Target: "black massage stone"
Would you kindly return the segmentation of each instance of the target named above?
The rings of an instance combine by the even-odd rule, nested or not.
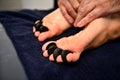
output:
[[[59,48],[56,48],[53,53],[53,57],[56,62],[57,57],[61,54],[63,50]]]
[[[51,43],[47,45],[49,46],[46,47],[46,50],[48,50],[48,55],[51,55],[57,47],[55,43]]]
[[[57,47],[55,46],[50,46],[48,50],[48,55],[51,55]]]
[[[66,59],[67,54],[71,53],[71,52],[67,50],[63,50],[61,54],[62,59],[64,63],[68,63],[68,61]]]
[[[53,41],[52,43],[49,43],[46,48],[46,50],[50,49],[48,48],[52,46],[56,46],[56,45]]]
[[[36,31],[39,31],[39,29],[42,25],[42,22],[38,21],[40,22],[38,22],[34,25],[36,29]]]
[[[42,22],[38,21],[40,22],[38,22],[34,25],[36,29],[36,31],[44,32],[48,31],[48,28],[47,27],[42,25]]]
[[[44,32],[48,31],[48,28],[45,26],[41,26],[39,29],[40,32]]]

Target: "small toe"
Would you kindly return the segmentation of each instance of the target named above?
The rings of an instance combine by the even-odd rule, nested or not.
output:
[[[72,53],[68,53],[70,54],[66,55],[65,59],[66,57],[66,61],[63,60],[61,55],[58,56],[56,60],[56,62],[61,63],[68,63],[72,61]]]
[[[47,54],[47,50],[43,52],[43,56],[45,57],[49,57],[48,52]]]
[[[63,61],[61,57],[61,55],[59,55],[56,60],[56,62],[60,63],[64,62]]]
[[[77,53],[68,53],[66,56],[62,57],[64,55],[59,55],[56,60],[56,62],[61,63],[65,63],[76,62],[79,58],[80,55]]]
[[[50,62],[51,61],[54,61],[53,55],[52,53],[49,57]]]
[[[33,27],[33,33],[35,33],[35,30],[36,32],[34,25]]]
[[[41,34],[39,33],[41,32],[37,31],[34,33],[35,37],[37,37]]]

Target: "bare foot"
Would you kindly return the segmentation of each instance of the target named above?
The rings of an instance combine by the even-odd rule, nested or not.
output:
[[[46,26],[48,29],[48,31],[42,32],[40,34],[40,31],[36,31],[35,27],[33,25],[33,31],[35,36],[39,38],[38,39],[39,41],[43,41],[54,36],[56,36],[60,34],[67,29],[71,27],[71,26],[64,18],[61,13],[59,9],[56,9],[56,10],[44,17],[42,21],[43,22],[42,25]],[[40,21],[39,20],[34,23],[36,24]]]
[[[54,43],[53,42],[53,41],[48,42],[45,44],[44,44],[42,48],[43,52],[43,56],[45,57],[49,57],[50,62],[51,61],[55,61],[59,63],[60,61],[60,63],[65,61],[70,62],[75,62],[79,59],[82,52],[86,49],[87,49],[100,46],[101,45],[110,40],[115,39],[119,37],[120,37],[120,18],[118,19],[101,18],[97,19],[93,21],[85,27],[85,29],[76,34],[72,36],[62,38],[56,41],[54,41],[54,42],[56,45],[56,47],[54,47],[54,50],[49,52],[48,54],[48,49],[46,49],[50,43]],[[61,54],[66,50],[70,51],[69,54]],[[59,50],[56,50],[57,49]],[[65,58],[67,59],[64,59]]]

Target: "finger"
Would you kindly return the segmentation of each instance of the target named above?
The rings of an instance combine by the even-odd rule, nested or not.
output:
[[[104,11],[99,8],[96,8],[93,10],[82,19],[77,22],[76,21],[77,26],[81,27],[86,25],[95,19],[101,16],[104,12]]]
[[[74,26],[77,27],[83,27],[81,26],[76,25],[78,24],[79,21],[80,23],[81,19],[82,19],[90,12],[96,7],[93,5],[92,4],[90,8],[89,5],[87,6],[79,6],[78,10],[78,14],[74,23]]]
[[[77,13],[75,9],[71,8],[72,9],[67,9],[70,16],[75,20],[77,15]]]
[[[67,19],[71,19],[69,17],[73,18],[74,20],[76,18],[77,14],[73,7],[70,3],[70,2],[65,0],[64,4],[61,0],[61,2],[59,2],[58,6],[59,4],[59,8],[60,8],[63,15],[64,17],[68,20],[66,21],[70,21]],[[72,23],[74,22],[69,22]],[[64,15],[65,15],[66,16],[64,16]],[[69,15],[69,16],[68,17],[68,15]]]
[[[81,3],[81,0],[76,0],[80,3]]]
[[[63,6],[58,7],[60,8],[61,12],[65,18],[70,24],[74,22],[74,20],[68,13],[65,7]]]
[[[75,19],[77,15],[76,11],[70,1],[69,1],[65,4],[64,5],[69,15],[74,19]]]
[[[77,11],[80,4],[78,0],[69,0],[71,5],[72,5],[73,8]]]

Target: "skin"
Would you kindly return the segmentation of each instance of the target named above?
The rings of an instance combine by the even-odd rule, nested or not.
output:
[[[65,19],[61,13],[59,8],[57,9],[51,13],[44,17],[42,21],[44,26],[46,26],[49,30],[49,31],[41,33],[40,32],[35,30],[34,26],[33,25],[33,30],[34,34],[38,39],[39,41],[43,41],[49,38],[53,38],[51,37],[59,35],[66,30],[72,26],[65,20]],[[39,21],[34,22],[36,23]]]
[[[61,12],[67,21],[72,24],[73,22],[74,24],[74,26],[77,27],[81,27],[86,25],[95,19],[100,17],[103,16],[117,12],[119,12],[120,10],[120,0],[58,0],[58,5],[61,11]]]
[[[67,57],[68,62],[75,62],[79,59],[82,52],[87,49],[95,48],[111,40],[113,40],[120,37],[120,13],[116,13],[116,14],[104,17],[103,17],[96,19],[88,24],[85,28],[85,29],[74,35],[68,37],[64,37],[56,41],[55,42],[59,48],[62,48],[64,50],[68,50],[72,52],[73,53],[68,54]],[[59,7],[58,9],[44,17],[42,21],[43,21],[43,25],[47,26],[49,30],[49,31],[41,33],[35,30],[35,29],[33,26],[33,31],[36,37],[38,37],[38,38],[39,41],[43,41],[54,36],[56,36],[60,34],[64,31],[71,27],[71,23],[70,25],[65,19],[60,11]],[[51,41],[43,45],[42,49],[43,51],[43,55],[44,57],[48,57],[48,53],[47,52],[46,47]],[[57,58],[57,62],[63,62],[60,55]],[[50,61],[54,61],[53,56],[54,55],[50,55],[49,59]],[[74,41],[74,45],[73,43]],[[79,46],[76,46],[77,45]]]
[[[54,41],[56,43],[58,47],[63,49],[64,50],[68,50],[72,52],[73,53],[68,54],[67,57],[68,62],[75,62],[79,59],[82,52],[87,49],[95,48],[109,41],[113,40],[117,38],[120,38],[120,14],[116,13],[118,14],[115,14],[111,16],[104,17],[96,19],[90,23],[85,27],[85,29],[74,35],[68,37],[64,37],[56,41]],[[49,43],[54,42],[52,41],[51,41],[47,42],[47,43],[43,45],[42,49],[43,51],[43,55],[44,57],[48,57],[48,53],[47,52],[46,47]],[[57,60],[58,64],[59,63],[63,62],[60,55],[59,57],[58,55]],[[49,57],[50,62],[51,61],[54,61],[53,55],[52,53]],[[74,41],[74,45],[73,43]]]

